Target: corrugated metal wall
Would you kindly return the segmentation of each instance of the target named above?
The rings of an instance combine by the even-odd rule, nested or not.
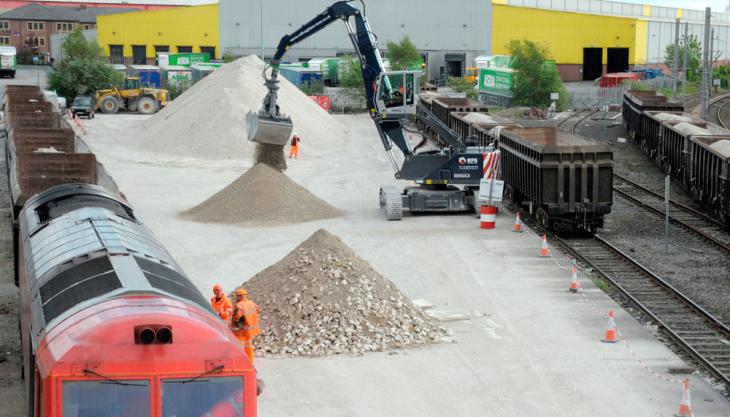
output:
[[[373,31],[377,35],[380,48],[384,51],[387,41],[398,41],[407,35],[420,50],[429,52],[429,69],[432,73],[438,65],[434,61],[443,58],[443,52],[462,52],[469,55],[472,61],[475,54],[490,54],[491,36],[491,0],[461,0],[447,4],[441,0],[365,0],[366,14]],[[239,55],[250,54],[260,54],[261,38],[261,25],[260,6],[263,2],[264,44],[267,56],[272,54],[281,37],[296,30],[332,4],[334,0],[270,0],[262,1],[220,0],[220,37],[223,50]],[[345,26],[339,22],[335,22],[327,28],[292,48],[286,58],[295,60],[300,57],[333,56],[338,52],[353,51]],[[355,7],[362,8],[359,2],[352,2]]]
[[[674,36],[675,22],[648,21],[647,53],[646,58],[647,63],[663,63],[665,52],[667,45],[674,43]],[[730,59],[730,27],[726,25],[712,25],[715,30],[715,35],[713,49],[715,59],[722,60]],[[703,45],[704,39],[704,32],[703,25],[698,23],[689,23],[688,33],[697,37],[701,45]],[[680,27],[680,39],[684,33],[684,21]]]

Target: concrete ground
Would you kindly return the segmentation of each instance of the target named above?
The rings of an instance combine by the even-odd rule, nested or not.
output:
[[[463,319],[444,322],[456,341],[416,349],[352,356],[317,358],[261,357],[255,364],[267,388],[259,398],[259,413],[264,416],[551,416],[672,416],[680,405],[681,385],[662,379],[670,377],[668,370],[687,366],[635,320],[583,276],[585,297],[566,292],[571,276],[551,260],[538,258],[539,240],[510,232],[514,218],[500,213],[496,231],[480,230],[478,221],[469,215],[405,217],[401,222],[386,222],[378,206],[378,187],[396,183],[369,116],[340,116],[350,131],[342,133],[342,145],[317,159],[307,155],[307,138],[303,138],[301,159],[290,164],[289,176],[346,214],[341,218],[282,227],[252,228],[194,223],[178,219],[177,213],[206,199],[242,174],[251,161],[214,161],[146,154],[133,147],[143,115],[97,115],[96,120],[84,121],[89,130],[87,141],[146,223],[152,228],[205,295],[216,282],[229,290],[276,261],[322,226],[341,238],[410,297],[435,304],[434,312]],[[696,416],[730,416],[730,403],[703,378],[692,374],[692,397]],[[601,343],[608,309],[616,310],[616,322],[632,347]],[[662,378],[652,375],[632,356],[632,351]]]

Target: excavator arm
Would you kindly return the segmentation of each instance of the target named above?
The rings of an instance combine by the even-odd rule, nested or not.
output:
[[[404,116],[415,114],[417,80],[414,72],[410,72],[410,79],[407,72],[400,72],[391,76],[400,80],[401,92],[384,72],[382,60],[376,44],[376,40],[361,9],[352,6],[350,1],[337,1],[296,31],[281,38],[276,51],[269,64],[271,71],[270,77],[266,77],[266,68],[264,72],[265,84],[268,90],[262,107],[258,113],[249,113],[246,118],[249,131],[249,139],[256,142],[282,146],[288,141],[293,126],[290,118],[280,113],[277,103],[278,81],[278,67],[282,58],[289,48],[315,34],[337,20],[341,20],[345,23],[352,43],[362,66],[362,73],[367,105],[371,116],[374,120],[384,147],[389,153],[395,169],[399,170],[391,152],[392,142],[406,155],[411,155],[412,151],[402,132],[400,121]],[[396,100],[406,94],[405,81],[410,80],[409,94],[410,102],[404,98],[401,103]],[[387,107],[387,112],[380,111],[381,107]],[[350,20],[354,20],[354,28]]]

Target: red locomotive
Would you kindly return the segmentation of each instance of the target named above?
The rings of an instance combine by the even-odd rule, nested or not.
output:
[[[244,354],[241,344],[210,308],[208,302],[184,274],[163,246],[139,220],[130,206],[102,188],[86,184],[66,184],[49,189],[28,200],[19,217],[19,274],[24,367],[29,403],[29,417],[255,417],[257,386],[255,370]]]

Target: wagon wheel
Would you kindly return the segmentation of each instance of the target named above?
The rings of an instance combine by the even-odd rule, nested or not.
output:
[[[536,211],[536,215],[535,216],[537,221],[543,228],[547,229],[551,229],[551,222],[549,216],[547,212],[543,207],[539,207]]]
[[[519,197],[517,193],[512,186],[508,185],[505,188],[504,195],[504,199],[510,203],[519,206],[520,200],[519,202]]]

